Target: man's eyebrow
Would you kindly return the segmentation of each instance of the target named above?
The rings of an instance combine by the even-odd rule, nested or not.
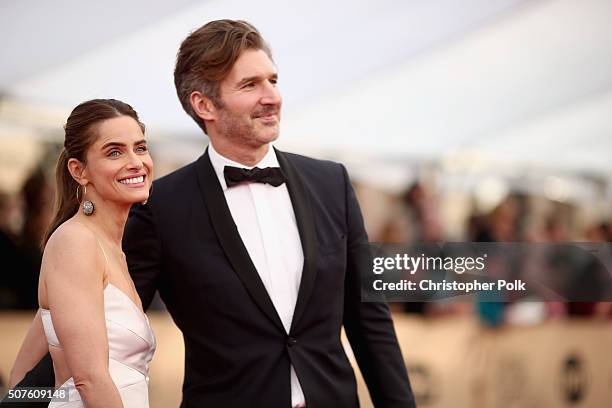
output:
[[[252,76],[243,78],[238,82],[237,86],[239,87],[247,83],[260,80],[265,77],[258,75],[254,76]],[[276,80],[278,79],[278,75],[277,73],[273,73],[266,78]]]

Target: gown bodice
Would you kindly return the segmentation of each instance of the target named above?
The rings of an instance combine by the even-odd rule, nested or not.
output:
[[[156,346],[156,341],[147,317],[133,301],[122,291],[109,282],[104,290],[104,310],[108,340],[109,370],[111,377],[116,385],[125,407],[143,408],[148,406],[148,376],[149,364],[152,359]],[[49,407],[82,407],[83,403],[71,376],[61,387],[67,387],[69,396],[69,402],[52,401]],[[51,311],[41,308],[41,317],[48,344],[58,348],[62,347],[54,329]]]

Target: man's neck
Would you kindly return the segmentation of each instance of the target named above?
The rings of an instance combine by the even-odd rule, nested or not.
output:
[[[228,159],[246,166],[252,167],[259,163],[266,155],[270,147],[269,143],[262,145],[258,148],[254,148],[249,146],[229,144],[222,141],[210,139],[210,141],[216,152]]]

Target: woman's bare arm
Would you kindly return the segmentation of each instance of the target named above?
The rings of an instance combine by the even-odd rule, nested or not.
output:
[[[47,243],[46,251],[48,256],[43,260],[47,298],[55,330],[63,351],[66,362],[82,399],[87,407],[123,407],[118,391],[109,373],[108,343],[104,310],[104,274],[105,262],[96,238],[90,230],[81,224],[73,223],[61,226]]]

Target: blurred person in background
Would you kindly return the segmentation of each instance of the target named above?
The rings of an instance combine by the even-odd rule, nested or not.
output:
[[[567,307],[568,316],[576,318],[587,317],[602,319],[612,319],[612,302],[584,302],[568,302]],[[608,243],[608,251],[610,247],[609,243],[612,242],[612,237],[610,234],[609,224],[605,222],[600,222],[587,227],[584,234],[585,238],[590,242],[603,244]],[[594,280],[599,275],[598,270],[601,266],[595,262],[590,262],[585,268],[584,275],[584,279],[590,279]],[[609,277],[610,271],[602,271],[602,273]]]
[[[20,218],[20,210],[17,198],[13,195],[4,192],[0,192],[0,259],[2,259],[3,267],[0,273],[0,309],[17,309],[21,308],[23,296],[23,281],[21,271],[25,263],[25,261],[19,249],[18,226],[15,225],[15,220]]]
[[[520,205],[518,197],[509,196],[498,205],[487,215],[481,218],[470,218],[470,233],[474,235],[470,238],[474,242],[514,242],[519,240]],[[496,327],[503,324],[508,303],[496,300],[497,295],[493,292],[479,292],[476,297],[476,312],[481,322],[488,327]],[[506,279],[517,273],[521,260],[508,257],[502,253],[490,258],[487,262],[489,273],[495,274],[495,278],[502,278]]]
[[[0,308],[10,309],[33,310],[38,309],[37,288],[42,256],[41,243],[46,229],[51,221],[54,190],[42,168],[36,167],[27,177],[20,192],[22,206],[15,197],[4,194],[0,198],[0,205],[2,209],[0,232],[0,248],[8,266],[5,270],[11,273],[3,273],[0,282]]]
[[[435,256],[439,255],[439,249],[437,245],[443,241],[442,230],[441,226],[439,208],[436,202],[435,194],[428,188],[420,182],[417,182],[408,188],[402,198],[402,204],[411,212],[413,221],[411,242],[407,242],[410,252],[417,255],[423,253],[429,256]],[[402,304],[404,312],[438,317],[463,313],[459,310],[464,306],[460,303],[448,302],[405,302]]]
[[[483,216],[477,217],[473,220],[473,224],[470,229],[472,234],[471,240],[475,242],[515,242],[520,240],[519,235],[520,211],[519,198],[511,196],[504,200],[489,213]]]
[[[438,205],[438,201],[435,195],[431,190],[421,183],[417,182],[410,187],[403,197],[403,201],[406,206],[411,209],[414,216],[417,229],[414,233],[417,242],[440,242],[444,240],[440,218],[440,211]]]
[[[37,290],[42,257],[41,245],[45,232],[53,218],[53,200],[54,190],[43,169],[38,167],[34,169],[25,182],[21,191],[23,202],[23,225],[20,238],[20,250],[23,261],[18,278],[22,289],[20,295],[19,308],[34,310],[38,308]]]

